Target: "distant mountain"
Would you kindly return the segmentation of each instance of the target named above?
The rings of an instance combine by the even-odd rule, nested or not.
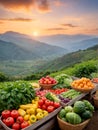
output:
[[[41,56],[32,52],[31,54],[31,52],[24,49],[10,42],[7,42],[0,40],[0,60],[28,60],[33,59],[31,60],[38,58],[38,59],[42,57]]]
[[[72,46],[70,46],[70,50],[72,51],[83,50],[93,46],[97,44],[98,44],[98,38],[93,38],[89,39],[83,40],[79,42],[77,42],[72,44]]]
[[[55,35],[45,36],[37,37],[36,39],[49,44],[52,45],[53,45],[65,48],[66,49],[70,52],[80,50],[78,49],[82,49],[82,50],[97,44],[98,42],[98,38],[97,36],[87,35],[80,34],[74,35],[66,35],[62,34],[60,35]]]
[[[0,35],[0,46],[3,46],[0,48],[0,52],[1,52],[1,48],[2,48],[2,54],[1,53],[2,60],[4,56],[2,55],[6,54],[7,54],[7,57],[12,57],[11,54],[13,54],[13,58],[18,59],[22,59],[27,60],[37,58],[54,58],[58,56],[60,56],[67,53],[67,50],[63,48],[55,46],[53,46],[40,42],[36,40],[31,39],[30,36],[14,32],[11,32],[11,31]],[[20,58],[16,58],[19,57],[19,53],[20,54]],[[21,55],[20,53],[18,52],[21,52]],[[15,58],[14,56],[15,54]]]

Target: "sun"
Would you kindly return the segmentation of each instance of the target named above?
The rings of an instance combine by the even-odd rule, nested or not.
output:
[[[39,37],[39,33],[36,31],[34,31],[33,34],[33,36],[37,37],[38,35]]]

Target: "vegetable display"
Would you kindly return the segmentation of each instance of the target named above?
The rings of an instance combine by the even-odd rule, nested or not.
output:
[[[82,100],[84,101],[76,101],[73,106],[74,107],[70,106],[66,106],[62,109],[60,111],[58,115],[61,120],[62,118],[62,120],[74,125],[77,124],[79,124],[84,121],[91,118],[93,114],[94,108],[92,104],[88,101],[86,100]]]
[[[21,82],[15,81],[17,82],[9,83],[4,83],[2,87],[1,89],[0,87],[0,106],[3,106],[1,107],[0,108],[0,112],[1,112],[6,109],[15,109],[20,108],[18,107],[22,104],[26,104],[31,102],[33,98],[34,100],[35,96],[35,92],[31,85],[29,83],[25,82]]]
[[[90,89],[94,88],[94,85],[91,80],[87,78],[83,78],[72,81],[74,80],[68,75],[64,74],[60,74],[60,75],[53,78],[49,76],[43,77],[39,80],[39,83],[32,83],[24,81],[6,82],[1,84],[0,87],[0,106],[1,121],[7,126],[12,129],[16,130],[20,130],[25,128],[30,125],[31,125],[45,117],[49,114],[51,115],[53,111],[56,112],[56,108],[58,111],[60,107],[60,112],[59,110],[58,117],[64,121],[74,125],[79,124],[86,120],[91,118],[93,115],[94,110],[94,106],[87,100],[77,101],[71,106],[69,105],[65,103],[67,103],[74,99],[78,97],[83,92],[77,91],[74,89],[70,89],[72,85],[73,86],[77,88],[84,89]],[[45,85],[57,84],[51,88],[53,89],[49,88],[47,90],[42,87],[38,86],[41,84],[47,84]],[[64,107],[61,110],[60,104]],[[95,96],[98,96],[98,92],[96,92]],[[69,106],[66,106],[64,105],[68,105]]]

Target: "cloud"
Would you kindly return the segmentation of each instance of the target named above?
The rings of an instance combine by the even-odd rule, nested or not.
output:
[[[50,10],[50,7],[49,0],[0,0],[0,5],[1,5],[5,8],[13,10],[25,9],[26,10],[37,9],[42,12],[46,12]]]
[[[61,30],[68,30],[64,28],[48,28],[44,30],[50,31]]]
[[[1,22],[0,20],[0,24],[3,24],[5,22]]]
[[[0,19],[0,20],[5,21],[17,21],[22,22],[20,21],[25,22],[29,22],[34,21],[34,19],[24,18],[8,18],[4,19]]]
[[[88,29],[84,29],[83,31],[88,34],[92,34],[95,35],[93,34],[98,35],[98,28],[94,28],[90,29],[86,28]]]
[[[37,3],[38,7],[37,5],[39,11],[42,12],[50,12],[50,8],[48,0],[36,0],[39,1]]]
[[[62,26],[69,27],[78,27],[78,26],[71,24],[67,23],[69,24],[61,24]]]

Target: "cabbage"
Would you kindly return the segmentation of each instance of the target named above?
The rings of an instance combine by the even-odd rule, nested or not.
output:
[[[58,84],[62,84],[67,85],[65,86],[69,88],[73,80],[69,75],[65,74],[61,74],[55,77],[55,78],[58,82]]]
[[[67,87],[71,86],[72,81],[73,82],[72,78],[66,78],[64,79],[64,83]]]

